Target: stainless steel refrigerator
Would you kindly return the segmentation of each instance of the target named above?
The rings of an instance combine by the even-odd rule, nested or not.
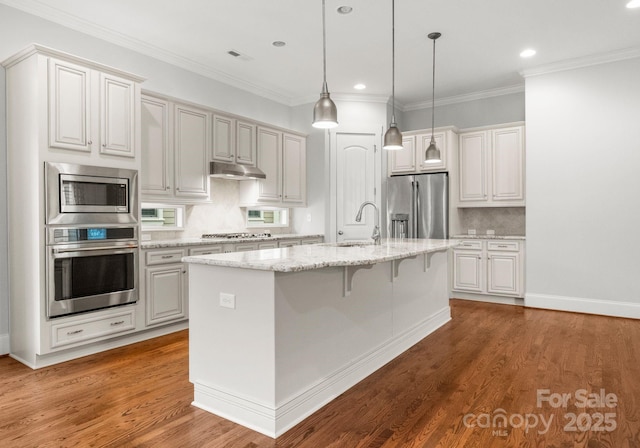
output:
[[[447,173],[427,174],[399,176],[389,177],[387,185],[386,229],[387,238],[424,238],[445,239],[449,238],[448,221],[449,188]]]

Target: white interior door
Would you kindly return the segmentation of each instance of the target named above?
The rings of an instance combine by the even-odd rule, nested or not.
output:
[[[356,222],[355,218],[361,204],[365,201],[371,201],[380,206],[379,200],[376,194],[376,133],[336,133],[336,207],[336,240],[338,241],[370,238],[375,224],[373,207],[367,205],[361,222]]]

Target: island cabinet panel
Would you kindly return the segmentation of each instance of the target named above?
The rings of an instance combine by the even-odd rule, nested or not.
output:
[[[251,261],[244,267],[216,266],[189,260],[190,352],[189,362],[190,380],[194,385],[194,405],[273,437],[278,436],[450,320],[447,277],[448,263],[447,250],[443,250],[396,260],[363,265],[337,266],[290,272],[278,272],[251,268]]]

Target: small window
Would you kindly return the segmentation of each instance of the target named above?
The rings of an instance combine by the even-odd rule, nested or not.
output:
[[[287,227],[289,224],[289,209],[275,208],[262,208],[247,208],[246,215],[247,228],[266,227]]]
[[[180,230],[184,228],[185,207],[178,205],[155,204],[149,203],[143,203],[141,210],[141,222],[143,231],[165,230]]]

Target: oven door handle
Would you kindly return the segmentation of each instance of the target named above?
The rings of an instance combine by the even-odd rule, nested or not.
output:
[[[130,245],[126,246],[108,246],[94,247],[72,248],[52,248],[52,253],[57,254],[73,252],[95,251],[114,250],[123,250],[134,249],[138,248],[138,245]]]

